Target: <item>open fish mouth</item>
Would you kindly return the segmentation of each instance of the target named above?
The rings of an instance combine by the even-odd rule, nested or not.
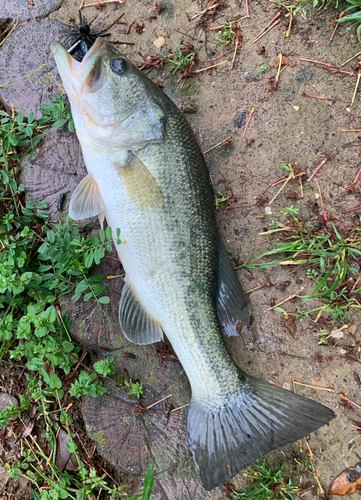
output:
[[[102,38],[98,38],[86,54],[81,62],[73,58],[59,42],[55,42],[51,44],[51,49],[57,64],[60,75],[65,87],[66,92],[71,95],[71,98],[76,101],[76,96],[84,92],[91,93],[96,92],[105,84],[107,76],[107,70],[105,64],[105,59],[104,54],[108,45]]]

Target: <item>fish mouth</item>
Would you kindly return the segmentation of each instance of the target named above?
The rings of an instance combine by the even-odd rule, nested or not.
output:
[[[100,88],[105,82],[107,72],[104,64],[102,55],[104,46],[107,43],[101,38],[97,38],[94,44],[85,55],[81,62],[74,59],[58,41],[51,44],[51,51],[53,55],[66,91],[75,97],[74,94],[75,89],[77,90],[76,94],[80,93],[84,91],[89,92],[94,92]]]

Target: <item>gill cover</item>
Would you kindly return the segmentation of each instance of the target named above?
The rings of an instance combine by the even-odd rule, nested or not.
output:
[[[157,87],[144,75],[123,55],[110,44],[98,38],[86,55],[81,63],[72,58],[60,43],[53,43],[51,47],[64,87],[70,100],[77,133],[98,146],[109,148],[143,147],[149,144],[162,142],[166,120],[166,114],[161,105]]]

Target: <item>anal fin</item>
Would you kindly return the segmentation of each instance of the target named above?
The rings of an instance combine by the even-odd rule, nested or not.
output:
[[[74,220],[79,220],[98,215],[104,210],[104,204],[99,190],[98,183],[92,175],[88,174],[80,183],[75,190],[71,198],[69,209],[69,215]]]
[[[242,330],[248,327],[250,320],[250,311],[246,297],[234,270],[225,247],[221,239],[219,237],[219,272],[218,283],[217,306],[218,319],[223,332],[227,337],[239,335],[239,328],[236,327],[240,322],[242,325]]]
[[[128,284],[125,284],[123,289],[119,307],[119,320],[123,333],[128,340],[136,344],[145,345],[155,343],[163,340],[163,332],[160,323],[153,319],[141,304]]]

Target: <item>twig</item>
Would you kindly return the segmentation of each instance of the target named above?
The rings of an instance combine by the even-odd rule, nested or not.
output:
[[[150,405],[145,408],[147,410],[148,410],[161,402],[171,397],[173,395],[171,394],[167,396]]]
[[[284,188],[286,186],[290,179],[294,178],[294,176],[292,172],[291,172],[282,186],[276,194],[272,199],[269,204],[270,206],[273,202]]]
[[[327,339],[332,336],[339,332],[344,330],[345,329],[350,327],[350,323],[346,324],[339,328],[333,331],[328,335],[325,337],[323,338]]]
[[[173,412],[179,410],[188,406],[190,405],[188,404],[186,404],[184,405],[171,410],[171,412]]]
[[[350,403],[354,405],[360,409],[361,409],[361,406],[356,403],[355,402],[351,400],[342,393],[340,393],[340,395],[341,399],[345,400]]]
[[[233,70],[235,60],[237,52],[238,46],[238,44],[237,39],[236,41],[233,57],[231,65],[231,70]]]
[[[278,181],[277,181],[270,186],[273,187],[287,180],[289,178],[287,177],[286,177],[282,179]],[[301,172],[301,173],[294,175],[293,179],[294,178],[300,177],[307,174],[305,172]]]
[[[249,124],[252,116],[255,110],[255,109],[256,108],[252,107],[251,111],[245,126],[242,136],[243,139],[245,135]]]
[[[257,37],[258,38],[254,40],[253,43],[255,43],[257,42],[264,36],[273,28],[278,24],[279,24],[280,20],[279,18],[278,20],[274,22],[274,24],[269,27],[266,31]]]
[[[300,94],[304,97],[314,98],[316,99],[323,100],[327,100],[331,101],[334,99],[332,98],[328,98],[324,96],[319,96],[309,95],[304,92],[303,92]]]
[[[263,284],[256,287],[245,292],[243,293],[248,294],[254,291],[270,286],[270,283],[265,283],[267,284]]]
[[[232,136],[227,137],[226,139],[215,145],[209,149],[203,152],[203,155],[218,147],[222,145],[227,141],[231,140],[232,138]]]
[[[263,32],[265,30],[282,14],[282,10],[276,14],[276,16],[260,31],[255,37],[255,41]]]
[[[136,20],[136,18],[128,27],[126,31],[126,35],[128,35],[132,26],[133,26]]]
[[[282,65],[282,54],[283,53],[279,52],[279,63],[277,72],[275,80],[276,85],[276,87],[279,79],[279,78]]]
[[[4,43],[6,39],[10,36],[17,26],[19,22],[19,18],[17,16],[16,18],[12,20],[12,21],[2,34],[1,33],[2,37],[10,28],[10,30],[5,37],[0,43],[0,46]]]
[[[234,49],[231,49],[227,51],[218,56],[213,59],[212,58],[212,62],[216,61],[217,60],[225,55],[229,54],[229,53],[233,52]],[[239,49],[241,49],[242,45],[243,44],[239,44],[237,47],[237,51]]]
[[[84,8],[94,6],[99,6],[100,4],[100,7],[106,4],[111,3],[117,3],[121,4],[124,3],[124,0],[104,0],[100,2],[100,1],[93,3],[85,5],[84,4],[84,0],[83,0],[80,6],[79,5],[79,10],[83,9]]]
[[[326,66],[330,68],[333,68],[333,64],[323,62],[315,60],[308,59],[304,58],[300,58],[301,61],[314,62],[312,63],[320,64]]]
[[[354,104],[354,103],[356,96],[360,80],[361,76],[361,72],[358,72],[356,85],[355,88],[351,103],[350,107],[351,106],[355,105]]]
[[[358,206],[354,208],[346,210],[346,212],[350,212],[361,208],[361,204],[360,206]]]
[[[361,55],[361,52],[358,52],[357,54],[353,56],[345,62],[342,65],[341,63],[341,67],[343,67],[352,60],[360,55]]]
[[[318,178],[314,178],[315,181],[317,185],[320,196],[320,198],[323,214],[323,218],[325,222],[328,220],[327,217],[324,207],[324,205],[320,188],[319,183],[317,179]]]
[[[307,180],[308,181],[310,181],[318,172],[321,168],[326,162],[328,159],[327,155],[320,163],[320,164],[315,170],[312,174]]]
[[[326,390],[326,391],[334,393],[336,391],[332,388],[324,387],[320,387],[306,384],[298,382],[293,380],[293,383],[299,385],[315,389],[320,390]]]
[[[360,280],[360,276],[359,276],[356,281],[351,291],[350,290],[350,295],[352,294],[356,287],[359,280]]]
[[[107,276],[107,279],[110,279],[108,280],[113,279],[123,277],[126,275],[124,274],[120,275],[115,275]]]
[[[337,29],[339,25],[339,24],[337,21],[336,24],[332,34],[330,38],[330,41],[333,41],[334,36]],[[343,16],[344,14],[344,12],[341,12],[340,16],[339,17],[340,20]]]
[[[281,386],[273,377],[269,375],[269,377],[275,385],[277,385],[280,389],[281,387]]]
[[[225,62],[218,63],[214,65],[207,67],[194,71],[192,71],[192,74],[197,74],[204,71],[208,70],[214,67],[222,65],[227,63],[229,61],[223,61]]]
[[[250,17],[249,12],[248,0],[245,0],[246,6],[246,18],[249,18]]]
[[[285,303],[286,302],[287,302],[294,299],[295,297],[296,299],[296,295],[294,294],[293,294],[287,298],[279,303],[267,309],[268,310],[272,310],[277,307]]]
[[[60,307],[57,304],[55,307],[57,312],[62,325],[68,336],[70,342],[71,341],[72,341],[70,334],[63,320],[61,313]]]
[[[361,129],[341,129],[341,132],[361,132]]]
[[[347,283],[353,280],[352,276],[351,278],[348,279],[336,287],[335,290],[339,289],[341,287]],[[349,327],[350,325],[348,324]],[[345,325],[346,326],[347,328],[347,325]],[[334,333],[336,332],[331,332]]]
[[[311,451],[310,447],[306,438],[304,440],[308,449],[311,462],[311,464],[314,474],[314,476],[316,480],[321,493],[321,495],[323,495],[324,497],[325,492],[321,485],[316,471],[314,466],[313,461],[314,456],[312,451]]]
[[[209,7],[208,7],[202,11],[193,16],[190,20],[192,20],[196,18],[197,17],[202,15],[208,11],[218,7],[220,5],[217,3],[213,5]]]
[[[345,71],[337,68],[329,68],[329,72],[332,73],[340,73],[347,74],[352,76],[356,76],[356,73],[354,72]]]

